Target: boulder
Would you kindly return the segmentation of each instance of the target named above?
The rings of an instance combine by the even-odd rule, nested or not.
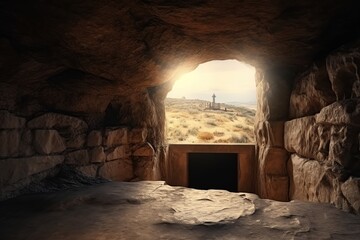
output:
[[[19,117],[5,110],[0,110],[0,129],[18,129],[23,128],[25,127],[26,119],[21,117]]]
[[[296,154],[292,154],[289,162],[290,166],[289,168],[293,170],[290,173],[291,178],[290,185],[290,199],[295,199],[309,201],[317,201],[319,192],[317,188],[323,175],[325,171],[318,161],[300,157]],[[327,189],[328,192],[332,189]]]
[[[120,145],[129,143],[128,142],[127,139],[128,132],[127,128],[107,128],[105,132],[105,140],[104,142],[106,147],[109,148]]]
[[[346,211],[349,211],[349,207],[352,207],[345,198],[341,190],[340,176],[317,161],[304,158],[294,154],[291,157],[289,164],[289,169],[293,169],[290,173],[290,198],[291,200],[295,199],[307,201],[330,203]]]
[[[106,159],[106,155],[102,146],[99,146],[88,150],[89,154],[89,158],[91,163],[100,163],[105,161]]]
[[[89,158],[88,151],[86,150],[78,150],[70,152],[65,155],[65,162],[66,164],[77,165],[85,165],[89,163]]]
[[[100,167],[99,172],[99,177],[102,177],[106,179],[117,181],[126,181],[130,180],[134,177],[132,163],[129,159],[122,159],[113,161],[107,162],[105,162],[103,166]]]
[[[303,117],[313,115],[320,112],[322,108],[336,101],[336,96],[332,89],[331,82],[330,82],[325,64],[313,64],[311,68],[299,76],[295,81],[291,94],[290,98],[289,115],[291,119]]]
[[[102,143],[102,135],[101,131],[95,130],[91,131],[88,135],[87,140],[87,146],[89,147],[93,147],[100,146]]]
[[[35,130],[34,135],[34,142],[33,142],[35,150],[40,154],[46,154],[58,153],[63,152],[66,148],[63,139],[56,130]]]
[[[292,153],[296,153],[301,156],[314,159],[318,156],[320,139],[318,133],[316,122],[314,116],[307,116],[309,117],[304,117],[285,122],[284,133],[284,141],[286,150]]]
[[[6,186],[15,183],[20,180],[26,178],[30,176],[52,168],[58,165],[63,163],[65,157],[61,156],[38,156],[26,158],[16,158],[4,159],[0,161],[0,187]]]
[[[27,124],[28,127],[32,129],[55,129],[59,130],[60,134],[65,136],[66,135],[70,135],[72,136],[87,132],[88,125],[82,120],[76,117],[55,113],[46,113],[29,121]]]
[[[336,102],[322,109],[319,114],[316,115],[316,122],[319,123],[337,125],[351,125],[355,127],[360,127],[360,98],[354,98]]]

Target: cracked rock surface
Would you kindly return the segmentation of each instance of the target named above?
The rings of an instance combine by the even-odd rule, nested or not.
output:
[[[232,193],[221,190],[198,190],[180,187],[171,187],[159,181],[146,181],[133,183],[110,182],[83,188],[79,190],[26,195],[0,203],[0,239],[80,239],[233,239],[356,239],[360,233],[360,216],[349,214],[327,204],[320,204],[296,201],[288,202],[279,202],[270,200],[260,199],[255,194],[239,193]]]

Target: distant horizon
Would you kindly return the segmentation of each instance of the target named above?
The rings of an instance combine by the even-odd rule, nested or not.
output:
[[[171,99],[176,99],[193,100],[198,100],[211,102],[212,101],[212,97],[211,99],[207,99],[193,98],[175,97],[171,97],[167,96],[166,98]],[[217,103],[224,103],[229,104],[233,103],[250,104],[255,104],[257,103],[255,99],[255,101],[242,102],[244,101],[232,101],[220,102],[216,100]]]
[[[234,60],[215,60],[217,61],[212,61],[201,64],[193,71],[182,75],[175,83],[172,90],[167,95],[168,98],[177,98],[196,99],[208,101],[212,101],[212,95],[216,94],[216,102],[223,103],[231,102],[246,103],[256,103],[255,69],[255,68],[250,65]]]

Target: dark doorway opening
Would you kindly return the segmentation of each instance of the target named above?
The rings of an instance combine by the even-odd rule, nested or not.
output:
[[[203,189],[222,189],[234,192],[238,192],[238,162],[236,153],[188,153],[188,182],[190,188]]]

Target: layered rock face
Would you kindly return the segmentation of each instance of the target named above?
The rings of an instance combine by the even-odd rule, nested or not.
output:
[[[73,167],[91,176],[100,176],[117,180],[165,179],[164,105],[163,101],[177,76],[196,67],[200,63],[216,59],[237,59],[254,65],[257,69],[258,112],[256,117],[258,194],[262,197],[285,201],[294,198],[331,202],[357,210],[358,142],[359,55],[358,44],[335,51],[341,46],[359,38],[360,17],[358,13],[359,2],[350,0],[316,1],[250,1],[165,1],[65,0],[46,2],[42,1],[6,0],[0,3],[0,149],[0,186],[3,197],[10,196],[13,192],[32,181],[37,181],[49,175],[55,175],[58,168],[65,164]],[[322,185],[310,184],[320,189],[320,197],[307,197],[307,182],[313,175],[302,158],[317,162],[309,167],[319,166],[318,174],[326,174]],[[292,165],[294,174],[288,170]]]
[[[20,189],[33,181],[39,181],[48,176],[55,175],[62,165],[68,165],[91,177],[100,177],[113,180],[126,181],[138,179],[147,180],[159,178],[158,167],[153,164],[157,162],[155,152],[152,146],[147,140],[147,128],[109,127],[90,130],[88,124],[79,118],[57,113],[47,113],[28,120],[3,110],[0,114],[1,127],[0,133],[2,145],[0,151],[0,179],[1,199],[7,198],[16,195],[16,190]]]
[[[329,55],[326,59],[326,63],[319,67],[315,66],[298,78],[291,93],[290,110],[290,117],[295,119],[285,122],[284,130],[285,142],[285,148],[292,154],[288,165],[291,178],[290,191],[290,198],[332,203],[338,207],[349,211],[360,212],[359,204],[360,160],[360,147],[359,143],[360,131],[360,95],[358,89],[360,82],[358,71],[360,64],[360,56],[359,45],[355,43],[355,46],[342,48]]]

